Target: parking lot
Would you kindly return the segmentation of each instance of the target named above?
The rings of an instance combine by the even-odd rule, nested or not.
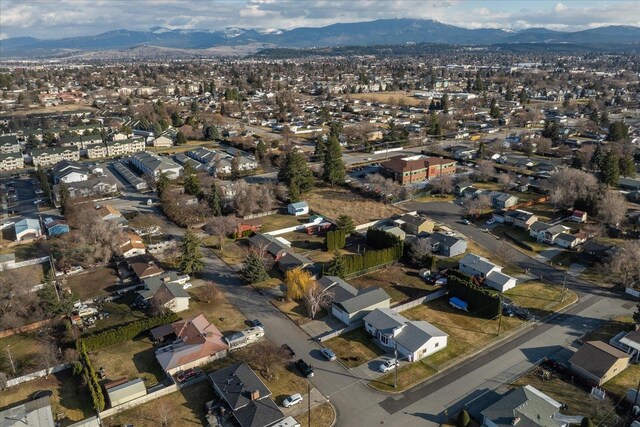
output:
[[[38,210],[35,201],[43,199],[42,194],[38,195],[36,191],[40,192],[40,185],[34,183],[33,179],[25,178],[8,179],[2,183],[4,187],[3,191],[6,195],[7,204],[5,209],[3,205],[3,214],[14,215],[25,217],[38,216]]]

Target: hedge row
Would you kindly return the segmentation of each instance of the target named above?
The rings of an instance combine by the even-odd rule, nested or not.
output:
[[[392,247],[402,243],[402,240],[397,236],[380,229],[374,228],[368,228],[366,236],[366,245],[374,249],[384,249]]]
[[[79,360],[82,366],[82,373],[85,377],[91,394],[95,409],[100,413],[105,407],[105,399],[98,378],[87,353],[87,350],[83,342],[79,340],[77,343],[77,349],[79,353]]]
[[[141,333],[155,327],[174,322],[180,319],[174,312],[169,314],[135,321],[117,328],[100,332],[78,340],[85,346],[87,351],[93,351],[105,347],[124,342],[132,339]]]
[[[498,294],[492,293],[473,285],[468,277],[461,278],[462,273],[452,270],[449,272],[447,285],[449,289],[449,296],[456,297],[468,303],[469,311],[473,312],[484,318],[491,319],[501,314],[502,305],[502,297]]]
[[[327,232],[325,240],[325,244],[328,251],[331,251],[344,248],[346,244],[346,234],[345,230],[332,230]]]
[[[396,246],[384,249],[376,250],[368,250],[362,254],[343,256],[344,272],[345,275],[349,275],[360,271],[399,260],[402,257],[403,251],[402,245],[396,245]]]

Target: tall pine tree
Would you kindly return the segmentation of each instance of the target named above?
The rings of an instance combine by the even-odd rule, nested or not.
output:
[[[619,167],[619,160],[617,154],[613,150],[609,150],[605,156],[601,173],[601,178],[602,182],[610,186],[617,186],[620,172]]]
[[[311,171],[308,167],[307,163],[300,153],[294,150],[290,150],[286,155],[283,163],[280,168],[278,175],[279,180],[287,185],[289,189],[289,195],[292,202],[299,201],[300,197],[312,189],[314,185],[314,179]]]
[[[219,195],[218,189],[215,183],[211,185],[211,189],[207,201],[207,203],[211,211],[214,216],[220,216],[222,213],[220,196]]]
[[[342,158],[342,153],[337,135],[333,134],[329,139],[327,146],[324,153],[323,172],[323,177],[324,181],[330,183],[332,187],[335,184],[340,184],[344,182],[346,175],[346,170],[344,162]]]
[[[191,274],[195,272],[201,272],[204,268],[203,256],[200,250],[201,243],[200,238],[191,231],[189,229],[183,238],[181,245],[181,253],[179,267],[180,265],[180,270],[187,274]]]
[[[256,253],[252,252],[246,258],[241,271],[241,275],[246,282],[250,284],[261,282],[267,280],[269,276],[266,270],[263,262],[260,258]]]

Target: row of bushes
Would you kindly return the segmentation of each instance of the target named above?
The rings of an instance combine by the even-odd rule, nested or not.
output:
[[[96,373],[92,365],[85,346],[83,342],[79,340],[77,343],[77,348],[79,355],[79,361],[74,370],[74,375],[82,374],[85,378],[91,394],[95,409],[99,412],[105,409],[105,398]]]
[[[170,313],[166,315],[143,319],[126,324],[117,328],[100,332],[78,340],[86,349],[86,351],[93,351],[105,347],[124,342],[132,339],[141,333],[155,327],[174,322],[180,319],[175,313]]]
[[[338,250],[344,248],[346,244],[346,234],[345,230],[332,230],[327,232],[325,240],[325,245],[328,251]]]
[[[368,250],[362,254],[342,256],[343,266],[343,273],[345,276],[367,269],[399,260],[402,257],[403,249],[402,245],[398,245],[390,248],[375,250]]]
[[[468,303],[469,310],[484,318],[491,319],[501,314],[502,306],[502,297],[498,294],[492,293],[484,289],[478,287],[472,284],[469,277],[460,272],[452,269],[449,273],[447,285],[449,289],[449,296],[456,297]]]
[[[374,249],[384,249],[392,247],[399,245],[402,245],[402,240],[397,236],[383,230],[371,227],[367,230],[366,237],[366,245]]]

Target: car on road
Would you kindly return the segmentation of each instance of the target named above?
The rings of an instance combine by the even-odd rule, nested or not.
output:
[[[264,329],[264,325],[263,324],[260,320],[256,319],[255,319],[251,321],[251,325],[255,327],[259,327]]]
[[[283,407],[288,408],[292,406],[302,402],[303,401],[303,397],[299,392],[288,397],[283,400]]]
[[[379,369],[381,373],[382,372],[385,373],[391,370],[395,367],[399,365],[399,363],[397,359],[393,358],[388,360],[387,360],[381,364]]]
[[[471,222],[467,219],[463,219],[462,222],[463,224],[467,225],[471,225]]]
[[[177,378],[178,382],[183,383],[196,376],[199,375],[199,372],[194,370],[193,368],[190,368],[178,374]]]
[[[486,222],[487,225],[491,225],[495,223],[496,221],[496,219],[494,218],[490,218],[490,219],[486,221]]]
[[[295,364],[296,366],[306,378],[311,378],[314,376],[314,372],[313,367],[306,362],[302,359],[299,359]]]
[[[286,343],[281,345],[280,350],[281,353],[284,358],[288,359],[292,359],[295,357],[295,353],[293,349],[287,344]]]
[[[337,357],[335,353],[331,350],[327,348],[323,348],[321,351],[321,354],[329,361],[333,361],[337,359]]]

